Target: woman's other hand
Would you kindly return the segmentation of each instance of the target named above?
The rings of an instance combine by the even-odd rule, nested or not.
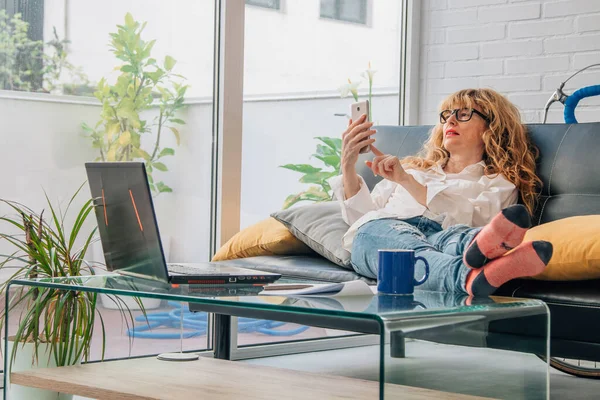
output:
[[[379,175],[388,180],[398,183],[404,182],[409,175],[406,173],[401,164],[399,159],[395,156],[383,153],[373,145],[371,145],[371,150],[375,156],[372,161],[366,161],[367,166],[372,170],[375,175]]]
[[[358,159],[360,150],[366,146],[375,142],[375,139],[368,136],[374,135],[377,131],[370,129],[374,123],[366,121],[366,116],[364,113],[360,118],[355,121],[350,120],[347,129],[343,132],[342,137],[341,168],[343,173],[346,172],[355,171],[355,166]]]

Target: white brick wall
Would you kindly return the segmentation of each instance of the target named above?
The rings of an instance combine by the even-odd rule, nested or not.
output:
[[[545,103],[560,83],[577,70],[593,63],[600,63],[600,0],[422,0],[421,27],[420,113],[418,124],[433,124],[437,119],[437,106],[449,94],[459,89],[471,87],[491,87],[504,94],[519,107],[526,122],[541,122]],[[600,121],[600,97],[583,99],[575,112],[579,122]],[[579,75],[568,82],[563,90],[568,94],[579,88],[600,83],[600,67],[595,67]],[[549,114],[548,122],[562,122],[563,105],[554,103]]]

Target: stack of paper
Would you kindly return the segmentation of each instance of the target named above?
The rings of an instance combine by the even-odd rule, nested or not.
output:
[[[308,287],[300,289],[286,289],[286,286],[294,287],[299,285],[291,283],[273,284],[268,286],[270,290],[263,290],[259,295],[292,296],[302,296],[306,295],[328,297],[361,296],[367,295],[371,296],[377,291],[376,286],[370,286],[362,280],[357,280],[339,283],[325,284],[307,284]]]

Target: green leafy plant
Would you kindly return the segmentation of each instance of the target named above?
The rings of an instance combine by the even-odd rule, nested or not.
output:
[[[31,40],[28,35],[29,24],[22,20],[21,14],[17,13],[10,17],[5,10],[0,10],[0,88],[8,90],[43,92],[67,92],[66,87],[87,87],[89,83],[87,76],[77,67],[68,61],[66,47],[69,41],[65,39],[60,39],[54,27],[53,34],[53,39],[45,44],[41,41]],[[69,83],[61,83],[67,78],[71,79]]]
[[[319,186],[311,186],[306,190],[296,194],[289,195],[284,202],[283,209],[286,209],[301,201],[311,201],[315,202],[330,201],[332,198],[332,191],[327,179],[340,174],[341,154],[341,139],[329,137],[315,137],[324,144],[318,144],[316,152],[311,156],[321,161],[324,164],[326,169],[308,164],[287,164],[280,167],[304,174],[299,180],[300,183],[315,184]],[[358,88],[361,82],[353,82],[348,77],[348,83],[341,86],[338,90],[343,98],[351,94],[355,101],[359,101]],[[369,120],[371,120],[372,110],[372,93],[373,77],[376,71],[372,69],[369,62],[368,68],[360,75],[368,82],[369,88],[368,93],[368,97],[370,105],[369,112]]]
[[[102,103],[101,118],[94,127],[82,124],[83,129],[91,139],[93,147],[100,151],[99,161],[145,161],[151,188],[154,192],[173,192],[163,181],[155,182],[153,170],[168,171],[167,166],[163,162],[163,157],[173,156],[175,152],[173,148],[165,147],[161,149],[161,136],[167,128],[175,137],[178,146],[180,142],[180,133],[176,126],[186,123],[175,115],[183,107],[184,98],[188,85],[181,83],[185,78],[172,72],[177,60],[167,54],[162,64],[150,56],[156,40],[147,42],[142,39],[142,33],[147,23],[137,23],[129,12],[125,17],[125,25],[117,25],[117,32],[109,34],[111,50],[122,64],[116,68],[121,72],[114,85],[109,84],[104,78],[99,82],[94,96]],[[158,115],[151,121],[142,120],[141,113],[154,107],[158,107]],[[142,149],[142,137],[154,135],[152,148],[148,150]]]
[[[331,177],[339,175],[340,171],[341,149],[341,139],[326,137],[317,137],[315,138],[325,144],[318,144],[316,151],[312,156],[325,164],[325,169],[313,166],[309,164],[287,164],[280,167],[305,174],[298,181],[309,184],[315,184],[318,186],[311,186],[306,190],[296,194],[289,195],[284,202],[283,209],[287,209],[298,202],[303,201],[311,201],[318,202],[331,200],[331,188],[327,181]]]
[[[94,270],[83,258],[93,240],[96,229],[84,230],[85,223],[94,206],[90,198],[78,211],[72,224],[67,230],[66,222],[69,210],[81,189],[83,184],[71,198],[65,210],[64,214],[54,207],[46,195],[46,199],[49,212],[48,221],[44,220],[44,211],[38,214],[28,207],[17,202],[1,199],[1,203],[9,207],[17,216],[0,216],[0,222],[6,226],[2,231],[15,233],[0,233],[0,239],[9,243],[14,250],[11,254],[0,255],[4,259],[0,264],[0,269],[10,269],[14,271],[9,280],[0,286],[0,292],[5,294],[10,280],[17,279],[51,278],[70,277],[75,279],[65,279],[64,284],[80,285],[78,276],[94,274]],[[13,363],[19,347],[17,344],[34,343],[34,358],[31,363],[38,363],[40,344],[49,344],[50,348],[47,357],[54,360],[57,366],[73,365],[83,359],[88,360],[90,346],[97,314],[101,322],[102,334],[102,358],[104,357],[105,341],[105,329],[102,315],[96,310],[97,298],[96,293],[48,288],[34,288],[27,286],[20,286],[13,293],[9,293],[9,312],[20,308],[20,316],[11,357]],[[133,326],[133,318],[128,308],[121,306],[120,310],[128,326]],[[0,315],[0,329],[5,322],[4,308]],[[115,297],[114,301],[121,305],[123,301]]]

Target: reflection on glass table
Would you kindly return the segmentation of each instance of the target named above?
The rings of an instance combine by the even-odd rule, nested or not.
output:
[[[115,295],[147,297],[177,302],[188,302],[190,310],[215,313],[214,355],[218,358],[229,358],[230,350],[228,341],[231,336],[231,316],[278,321],[324,328],[379,335],[379,369],[377,374],[380,384],[380,397],[383,398],[388,379],[401,374],[402,364],[390,363],[391,358],[403,357],[406,339],[416,339],[475,348],[490,348],[531,354],[532,358],[548,356],[549,326],[548,310],[543,302],[536,300],[494,297],[488,298],[472,298],[462,294],[416,291],[413,296],[373,295],[340,297],[290,296],[262,296],[258,287],[203,287],[184,285],[172,285],[122,276],[106,275],[100,276],[13,281],[10,285],[67,290],[78,290]],[[525,379],[511,382],[517,392],[523,385],[535,385],[540,398],[548,398],[548,364],[538,360],[535,367],[522,372]],[[478,395],[486,395],[486,387],[482,385]]]

